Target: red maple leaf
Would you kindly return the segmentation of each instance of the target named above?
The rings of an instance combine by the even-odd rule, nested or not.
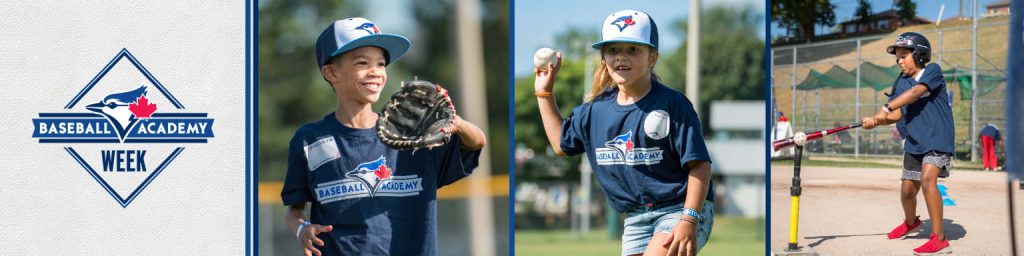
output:
[[[157,108],[156,104],[149,103],[147,98],[143,95],[137,99],[136,103],[129,104],[129,110],[138,118],[147,118],[151,117],[151,115]]]
[[[635,23],[632,18],[628,18],[630,19],[625,20],[625,24],[628,26],[629,25],[634,25]]]
[[[631,151],[634,147],[634,144],[633,144],[631,139],[628,139],[625,144],[625,147],[627,151]]]
[[[386,167],[387,166],[382,164],[378,169],[374,171],[375,175],[381,180],[389,178],[391,175],[391,171]]]

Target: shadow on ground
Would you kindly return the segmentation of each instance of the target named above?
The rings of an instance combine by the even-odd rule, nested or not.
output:
[[[839,238],[873,236],[878,236],[883,239],[887,232],[880,233],[858,234],[840,234],[834,235],[812,236],[803,237],[807,239],[817,240],[808,244],[809,247],[815,247],[827,241]],[[945,235],[947,240],[958,240],[964,237],[967,233],[962,225],[954,223],[949,219],[943,219],[943,232]],[[921,239],[926,239],[930,237],[932,226],[929,219],[923,219],[921,227],[917,233],[906,237],[908,238]]]

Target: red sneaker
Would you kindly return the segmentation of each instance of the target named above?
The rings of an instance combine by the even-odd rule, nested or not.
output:
[[[891,239],[903,238],[909,233],[915,231],[920,228],[922,222],[920,221],[919,216],[917,216],[914,223],[910,225],[906,225],[905,221],[900,223],[900,225],[893,230],[888,234],[888,238]]]
[[[939,240],[935,234],[932,234],[927,242],[923,245],[915,249],[914,248],[915,255],[931,255],[951,253],[951,249],[949,248],[949,244],[947,240]]]

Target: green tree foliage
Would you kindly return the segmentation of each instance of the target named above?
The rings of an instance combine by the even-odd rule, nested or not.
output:
[[[804,41],[809,42],[813,41],[815,25],[820,25],[831,26],[835,25],[835,16],[834,12],[835,6],[828,0],[773,0],[770,7],[771,15],[771,20],[783,27],[788,28],[797,32],[797,36]]]
[[[871,3],[867,0],[858,0],[858,6],[855,12],[855,16],[858,24],[860,27],[856,30],[859,32],[863,32],[867,31],[869,26],[871,26],[871,21],[869,18],[872,14],[871,10],[872,8]]]
[[[702,15],[700,53],[700,105],[702,126],[706,136],[711,135],[710,124],[710,105],[713,101],[730,100],[765,100],[764,42],[758,36],[759,21],[763,19],[759,12],[749,8],[730,8],[717,6],[704,10]],[[686,48],[690,44],[685,42],[668,55],[662,57],[656,70],[665,84],[685,92]],[[680,20],[673,23],[672,28],[683,35],[687,34],[688,21]],[[687,95],[691,100],[694,96]]]
[[[901,25],[905,25],[907,20],[911,20],[916,17],[916,3],[911,0],[899,0],[893,4],[895,9],[896,9],[897,15],[901,20]]]

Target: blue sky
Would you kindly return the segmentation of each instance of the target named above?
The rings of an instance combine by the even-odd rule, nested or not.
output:
[[[688,17],[689,13],[689,1],[670,1],[595,1],[573,0],[515,0],[514,7],[515,39],[514,43],[515,76],[532,73],[533,54],[538,48],[552,46],[555,35],[566,30],[570,27],[592,28],[595,32],[600,30],[600,24],[606,16],[616,11],[624,9],[633,9],[647,12],[660,24],[667,24],[678,18]],[[712,1],[704,0],[702,9],[712,5],[722,5],[737,6],[748,5],[757,10],[765,10],[765,1],[741,0],[728,0]],[[674,33],[668,33],[667,28],[659,33],[661,48],[671,49],[679,46],[685,36]],[[763,24],[761,22],[759,34],[764,35]]]
[[[917,15],[924,18],[934,21],[947,19],[958,15],[960,0],[916,0],[917,6]],[[835,12],[836,20],[836,24],[852,19],[856,10],[858,4],[858,0],[833,0],[832,2],[836,7]],[[870,0],[873,13],[880,12],[891,8],[893,0]],[[963,4],[963,16],[970,16],[973,0],[962,0]],[[985,5],[995,2],[997,0],[978,0],[978,7],[981,12],[985,11]],[[783,34],[786,32],[776,26],[772,26],[772,38]],[[946,5],[941,19],[937,19],[942,5]],[[820,34],[824,31],[828,31],[831,29],[819,27],[815,30]]]

